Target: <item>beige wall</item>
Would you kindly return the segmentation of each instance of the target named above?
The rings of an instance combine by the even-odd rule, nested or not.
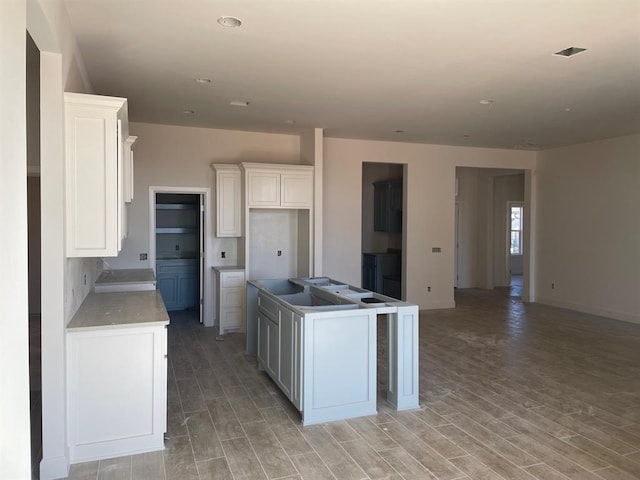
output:
[[[537,236],[537,298],[540,302],[631,321],[640,322],[640,216],[638,212],[640,205],[640,134],[540,152],[537,176],[538,189]]]
[[[361,260],[362,163],[366,162],[407,163],[405,195],[407,199],[405,252],[406,266],[405,297],[423,308],[453,307],[453,255],[455,200],[454,191],[456,166],[466,166],[498,168],[535,169],[535,152],[370,141],[326,138],[325,142],[324,195],[324,274],[359,285]],[[431,247],[441,247],[441,253],[432,253]],[[426,286],[431,286],[431,293],[426,292]]]
[[[118,257],[107,259],[111,268],[149,268],[149,261],[139,261],[139,253],[149,253],[149,186],[192,187],[210,188],[214,194],[214,175],[210,163],[230,163],[251,162],[300,164],[300,141],[298,136],[162,125],[139,123],[130,123],[130,133],[138,137],[134,152],[134,174],[135,188],[133,201],[129,207],[129,234]],[[238,261],[236,239],[219,239],[212,236],[207,246],[212,253],[214,261],[212,265],[233,265]],[[219,253],[224,250],[227,254],[226,259],[222,260]]]

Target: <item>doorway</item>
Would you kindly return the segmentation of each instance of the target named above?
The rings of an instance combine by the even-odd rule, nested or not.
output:
[[[362,169],[362,288],[402,300],[405,296],[403,249],[406,213],[405,192],[405,166],[401,164],[364,162]]]
[[[206,291],[204,269],[205,261],[206,215],[208,200],[208,189],[169,187],[150,187],[150,233],[149,263],[156,275],[157,287],[169,312],[184,311],[197,311],[200,323],[204,323],[205,317],[204,292]]]

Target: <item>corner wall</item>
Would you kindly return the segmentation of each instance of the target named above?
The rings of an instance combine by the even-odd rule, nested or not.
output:
[[[537,179],[538,185],[536,290],[538,302],[628,321],[640,323],[640,217],[638,211],[640,204],[640,134],[539,152]]]

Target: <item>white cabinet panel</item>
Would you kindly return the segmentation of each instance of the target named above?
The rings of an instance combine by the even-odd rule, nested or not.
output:
[[[240,237],[242,232],[241,223],[241,213],[242,209],[241,196],[241,173],[238,165],[224,165],[212,164],[216,178],[216,237]]]
[[[217,314],[219,330],[221,335],[230,330],[235,331],[241,331],[244,325],[245,297],[245,274],[244,270],[236,268],[231,269],[223,267],[213,267],[216,275],[217,301]]]
[[[311,208],[313,199],[313,176],[307,173],[301,174],[283,173],[281,176],[281,187],[282,191],[281,206],[291,208]]]
[[[70,455],[72,463],[164,448],[163,435],[166,429],[166,331],[163,325],[150,327],[113,328],[68,333],[68,414]]]
[[[246,176],[247,202],[249,208],[278,208],[311,209],[313,201],[313,167],[298,165],[271,165],[242,163]]]
[[[122,166],[123,147],[122,139],[128,130],[126,99],[82,94],[65,93],[65,140],[66,151],[65,174],[66,178],[65,191],[67,241],[66,252],[68,257],[116,256],[121,246],[121,241],[126,229],[124,225],[124,206]]]
[[[280,206],[281,187],[280,182],[280,174],[276,172],[254,171],[247,171],[248,203],[250,207],[276,207]]]

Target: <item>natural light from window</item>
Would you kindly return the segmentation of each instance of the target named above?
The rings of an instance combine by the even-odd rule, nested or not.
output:
[[[513,255],[522,255],[523,252],[522,247],[522,229],[523,209],[523,205],[511,205],[510,222],[510,253]]]

